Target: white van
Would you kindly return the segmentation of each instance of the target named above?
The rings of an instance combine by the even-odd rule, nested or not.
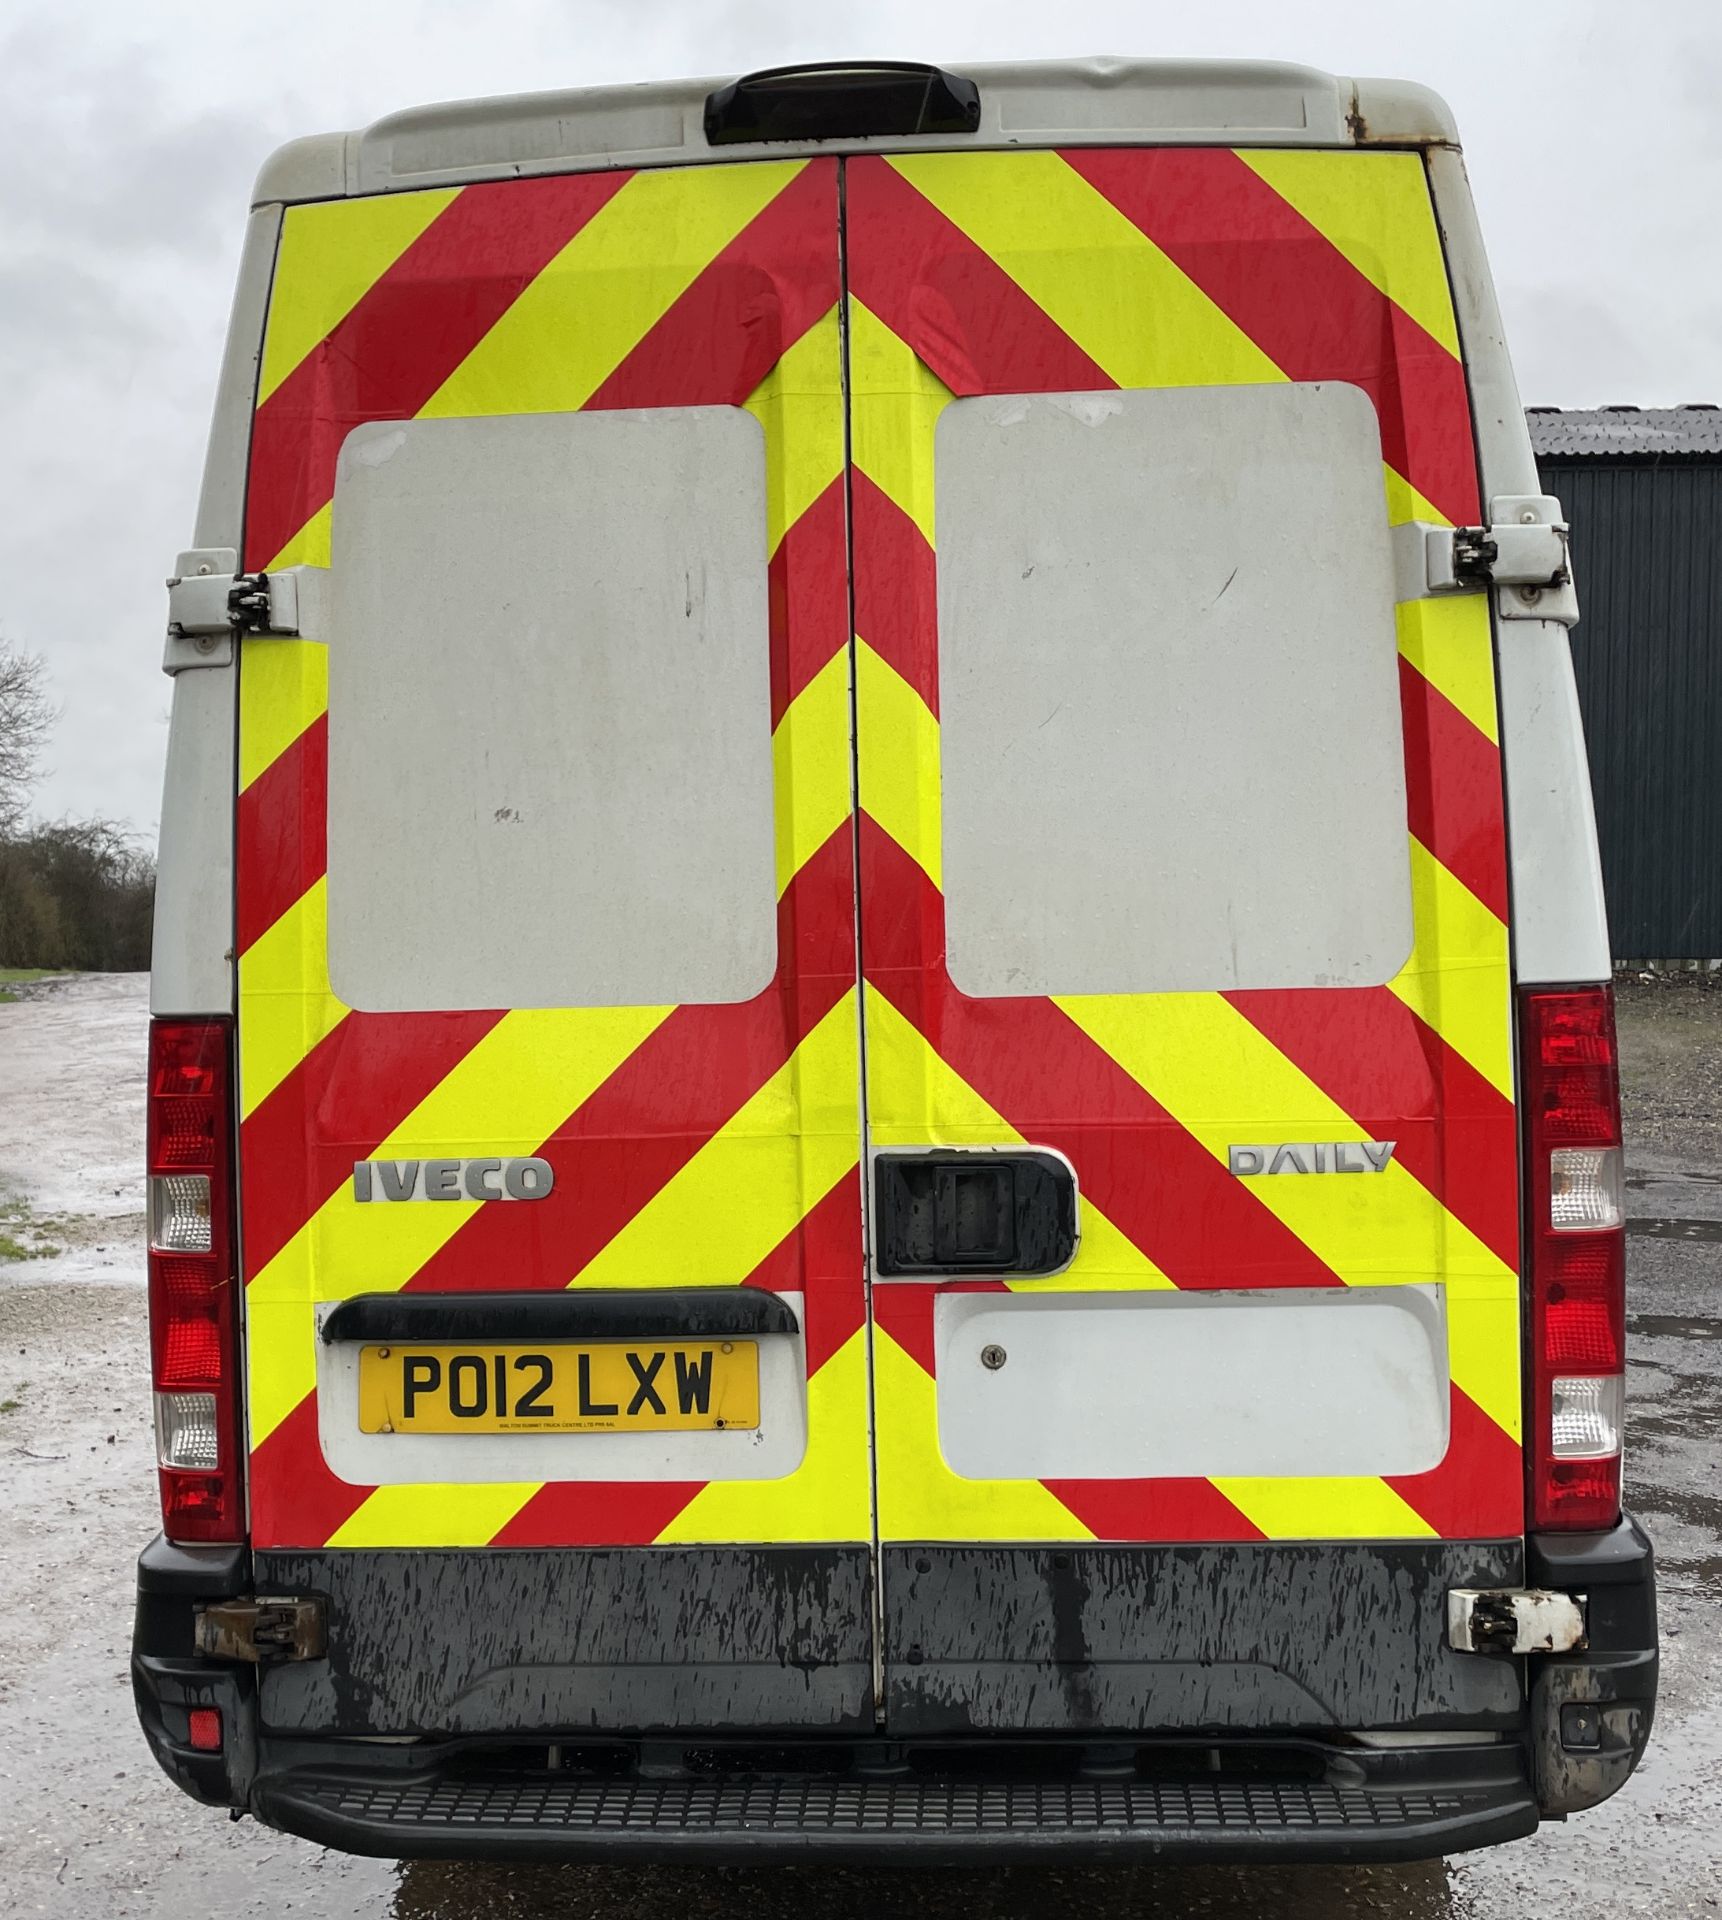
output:
[[[356,1852],[556,1858],[1077,1854],[1307,1859],[1416,1858],[1513,1838],[1613,1793],[1645,1747],[1657,1676],[1651,1549],[1621,1504],[1623,1230],[1610,959],[1567,629],[1578,616],[1560,504],[1540,492],[1449,112],[1423,88],[1290,68],[1101,60],[997,67],[848,66],[433,107],[283,148],[257,184],[193,546],[174,569],[166,663],[174,688],[153,979],[150,1273],[164,1533],[141,1558],[134,1669],[142,1721],[161,1764],[193,1796]]]

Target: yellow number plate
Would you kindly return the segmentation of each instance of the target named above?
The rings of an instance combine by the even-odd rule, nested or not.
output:
[[[759,1425],[758,1350],[755,1341],[720,1341],[665,1344],[646,1343],[366,1346],[360,1349],[359,1426],[364,1433],[412,1432],[437,1434],[754,1429]]]

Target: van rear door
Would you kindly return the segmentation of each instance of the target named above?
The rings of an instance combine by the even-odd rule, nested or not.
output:
[[[845,163],[865,1050],[873,1203],[875,1424],[888,1721],[906,1732],[1328,1718],[1341,1695],[1215,1694],[1214,1662],[1319,1670],[1322,1647],[1268,1647],[1260,1593],[1240,1605],[1233,1649],[1222,1599],[1269,1562],[1166,1555],[1181,1543],[1502,1541],[1522,1533],[1517,1206],[1506,873],[1490,618],[1484,595],[1440,601],[1396,588],[1392,528],[1479,516],[1465,375],[1421,157],[1403,153],[1091,149],[856,158]],[[1349,1587],[1315,1554],[1287,1575],[1308,1618],[1311,1582],[1331,1581],[1336,1636]],[[1073,1556],[1078,1542],[1152,1551]]]
[[[375,1726],[517,1724],[498,1675],[561,1666],[576,1695],[535,1709],[565,1724],[589,1710],[583,1673],[633,1664],[659,1687],[648,1703],[611,1673],[606,1699],[623,1722],[728,1710],[674,1689],[673,1660],[731,1662],[756,1708],[787,1724],[871,1717],[871,1512],[863,1286],[837,162],[821,160],[533,179],[294,207],[286,214],[262,363],[249,493],[246,565],[303,568],[304,638],[250,637],[243,643],[238,811],[239,1049],[253,1543],[275,1573],[333,1593],[333,1617]],[[438,1676],[362,1643],[375,1609],[346,1590],[368,1550],[621,1547],[747,1548],[700,1578],[712,1617],[696,1630],[672,1575],[640,1566],[545,1585],[541,1620],[511,1602],[459,1703],[437,1696]],[[273,1676],[266,1705],[275,1724],[329,1725],[336,1709]],[[473,1565],[436,1619],[453,1646],[487,1607]],[[760,1573],[759,1550],[811,1544],[811,1557]],[[760,1658],[788,1677],[760,1695]]]
[[[545,1726],[886,1726],[901,1733],[1233,1723],[1378,1725],[1401,1714],[1394,1655],[1349,1696],[1312,1678],[1331,1591],[1367,1610],[1401,1549],[1422,1554],[1404,1644],[1427,1657],[1444,1585],[1508,1578],[1520,1555],[1517,1209],[1504,841],[1488,605],[1398,582],[1393,529],[1479,517],[1464,372],[1421,160],[1415,153],[1098,148],[833,159],[573,175],[292,207],[284,218],[254,428],[245,564],[301,568],[302,637],[243,641],[237,846],[241,1151],[253,1544],[275,1590],[329,1593],[334,1643],[364,1686],[336,1696],[272,1673],[263,1704],[276,1728],[518,1728],[523,1684]],[[1260,1659],[1264,1620],[1287,1619],[1279,1705],[1199,1676]],[[1232,1645],[1202,1628],[1214,1582],[1256,1582]],[[400,1661],[388,1625],[410,1591],[421,1643]],[[1382,1549],[1347,1585],[1338,1544]]]

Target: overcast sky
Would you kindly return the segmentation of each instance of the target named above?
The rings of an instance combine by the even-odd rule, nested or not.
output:
[[[1722,9],[1711,0],[1512,7],[1434,0],[1204,0],[1197,6],[1116,0],[593,0],[0,0],[0,633],[46,655],[62,717],[38,803],[43,815],[100,812],[155,831],[169,688],[159,671],[166,571],[190,537],[207,420],[250,183],[261,160],[279,142],[436,99],[649,78],[728,73],[799,59],[868,55],[948,62],[1099,53],[1292,59],[1343,73],[1406,76],[1435,86],[1457,113],[1526,401],[1570,405],[1722,400]]]

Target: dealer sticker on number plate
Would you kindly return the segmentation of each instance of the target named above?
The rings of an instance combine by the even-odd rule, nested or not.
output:
[[[359,1358],[359,1425],[362,1432],[430,1434],[755,1429],[759,1423],[758,1347],[752,1340],[666,1344],[410,1345],[361,1347]]]

